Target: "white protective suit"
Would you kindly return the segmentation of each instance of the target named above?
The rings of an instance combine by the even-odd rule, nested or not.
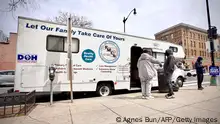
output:
[[[141,80],[142,94],[143,96],[147,96],[147,97],[151,96],[151,85],[150,81],[157,75],[157,72],[153,64],[162,64],[152,56],[146,53],[142,53],[139,59],[137,65],[139,74],[140,82]]]

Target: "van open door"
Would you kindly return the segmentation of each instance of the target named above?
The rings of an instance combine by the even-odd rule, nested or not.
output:
[[[130,88],[140,88],[141,86],[141,85],[138,73],[137,63],[139,58],[143,52],[143,49],[141,47],[137,46],[132,46],[131,48],[130,65],[131,63],[130,68]]]
[[[141,88],[141,85],[139,76],[138,72],[137,63],[139,58],[143,52],[143,49],[146,49],[152,51],[152,49],[150,48],[144,48],[142,49],[141,47],[134,45],[136,46],[132,46],[131,49],[131,58],[130,56],[131,60],[130,58],[131,63],[130,70],[130,88]]]

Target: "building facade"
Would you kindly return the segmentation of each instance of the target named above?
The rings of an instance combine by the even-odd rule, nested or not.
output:
[[[15,70],[16,55],[16,51],[17,37],[17,33],[10,33],[9,40],[7,41],[1,41],[0,44],[0,70]]]
[[[182,23],[180,23],[157,33],[155,35],[155,39],[157,40],[161,40],[178,44],[183,46],[183,49],[184,47],[186,57],[185,58],[186,67],[191,69],[194,68],[194,64],[198,56],[200,56],[204,58],[203,63],[206,67],[208,70],[208,68],[211,64],[211,58],[210,53],[207,47],[206,42],[209,40],[207,36],[207,30],[203,29],[190,25]],[[215,64],[219,66],[220,66],[220,53],[217,49],[214,54],[215,60]],[[215,46],[216,44],[220,44],[220,37],[218,37],[218,39],[214,41]]]

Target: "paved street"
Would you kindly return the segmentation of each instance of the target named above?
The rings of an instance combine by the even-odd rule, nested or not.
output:
[[[198,85],[197,84],[197,77],[188,77],[186,76],[187,79],[185,83],[184,81],[184,86]],[[206,84],[210,82],[210,76],[206,74],[207,75],[204,75],[203,85],[204,84]]]
[[[185,83],[184,81],[184,86],[195,85],[196,85],[197,81],[197,77],[187,77],[187,79]],[[0,87],[0,94],[6,92],[7,92],[7,90],[12,88],[14,87]],[[209,82],[210,80],[210,76],[206,75],[205,77],[204,75],[204,82]]]

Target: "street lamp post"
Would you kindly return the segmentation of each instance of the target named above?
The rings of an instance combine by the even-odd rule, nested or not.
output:
[[[208,37],[210,42],[211,56],[212,67],[215,67],[214,54],[215,49],[214,48],[214,44],[213,40],[216,39],[217,39],[217,28],[215,26],[211,26],[210,15],[209,8],[209,4],[208,0],[206,0],[207,15],[208,21]],[[211,78],[211,84],[209,85],[215,85],[213,86],[217,85],[216,82],[216,75],[212,75]]]
[[[125,16],[123,20],[124,26],[124,34],[125,32],[125,24],[128,18],[133,11],[134,16],[135,15],[137,14],[136,9],[135,7],[129,14],[126,19]]]

